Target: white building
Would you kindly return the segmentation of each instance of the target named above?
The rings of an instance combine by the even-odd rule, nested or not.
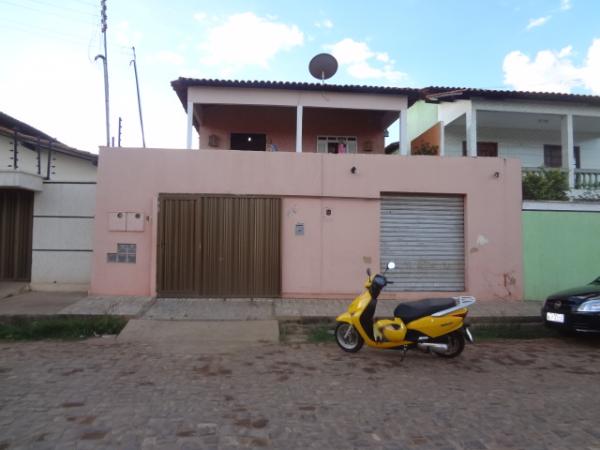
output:
[[[570,188],[578,190],[600,190],[600,97],[587,95],[433,87],[422,90],[422,100],[414,104],[409,110],[409,139],[415,143],[423,140],[439,146],[439,154],[445,156],[494,156],[520,159],[524,171],[552,168],[568,172]]]
[[[0,281],[15,281],[30,282],[31,289],[42,290],[87,290],[90,280],[92,253],[92,232],[95,204],[97,155],[71,148],[29,125],[0,112]]]

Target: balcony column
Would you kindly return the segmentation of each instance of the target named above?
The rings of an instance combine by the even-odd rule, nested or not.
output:
[[[407,128],[407,112],[402,110],[399,114],[399,151],[400,155],[410,155],[410,145]]]
[[[193,101],[189,100],[188,99],[187,106],[187,139],[186,141],[187,149],[191,149],[192,147],[193,120],[194,112],[194,105]]]
[[[466,144],[467,156],[476,157],[477,155],[477,116],[475,108],[471,107],[472,108],[467,109],[465,116],[466,116]]]
[[[296,126],[296,146],[295,150],[297,154],[302,152],[303,130],[303,105],[297,105]]]
[[[575,187],[575,168],[574,147],[573,124],[573,118],[572,114],[568,114],[561,117],[561,136],[562,158],[562,167],[567,171],[568,175],[569,188],[572,189]]]

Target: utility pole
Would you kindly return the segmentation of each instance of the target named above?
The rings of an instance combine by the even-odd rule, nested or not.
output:
[[[106,128],[106,144],[108,148],[110,145],[110,126],[109,103],[109,82],[108,78],[107,55],[107,37],[106,33],[107,27],[106,0],[101,0],[101,30],[103,34],[104,44],[104,55],[96,55],[95,60],[99,59],[99,58],[103,60],[104,74],[105,100]]]
[[[135,47],[132,47],[133,54],[133,58],[130,62],[130,66],[133,63],[136,85],[138,105],[139,114],[141,130],[142,138],[143,148],[146,148],[144,129],[143,123],[141,103],[141,99],[139,86],[136,59]]]
[[[118,147],[121,147],[121,143],[122,127],[122,119],[120,116],[118,119]]]

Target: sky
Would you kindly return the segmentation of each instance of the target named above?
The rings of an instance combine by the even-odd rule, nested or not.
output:
[[[312,55],[329,51],[339,60],[339,71],[328,83],[414,87],[439,86],[567,92],[600,95],[600,0],[381,0],[361,1],[187,0],[106,0],[111,133],[118,140],[118,117],[122,117],[122,146],[141,147],[141,136],[131,47],[135,45],[146,142],[148,147],[185,148],[187,116],[169,82],[179,77],[314,82],[307,68]],[[70,146],[95,153],[106,141],[103,65],[95,56],[104,52],[100,23],[100,0],[0,0],[0,47],[3,57],[0,73],[0,110],[41,130]]]

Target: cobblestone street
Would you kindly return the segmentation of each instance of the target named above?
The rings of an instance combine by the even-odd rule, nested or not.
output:
[[[116,343],[111,337],[80,342],[0,343],[0,449],[47,448],[73,449],[78,448],[144,449],[161,448],[275,448],[280,449],[333,448],[446,449],[600,449],[600,356],[598,341],[553,340],[484,342],[467,347],[463,355],[454,361],[412,351],[402,363],[398,352],[364,349],[356,355],[343,354],[334,344],[268,345],[231,353],[173,354],[139,345]]]

